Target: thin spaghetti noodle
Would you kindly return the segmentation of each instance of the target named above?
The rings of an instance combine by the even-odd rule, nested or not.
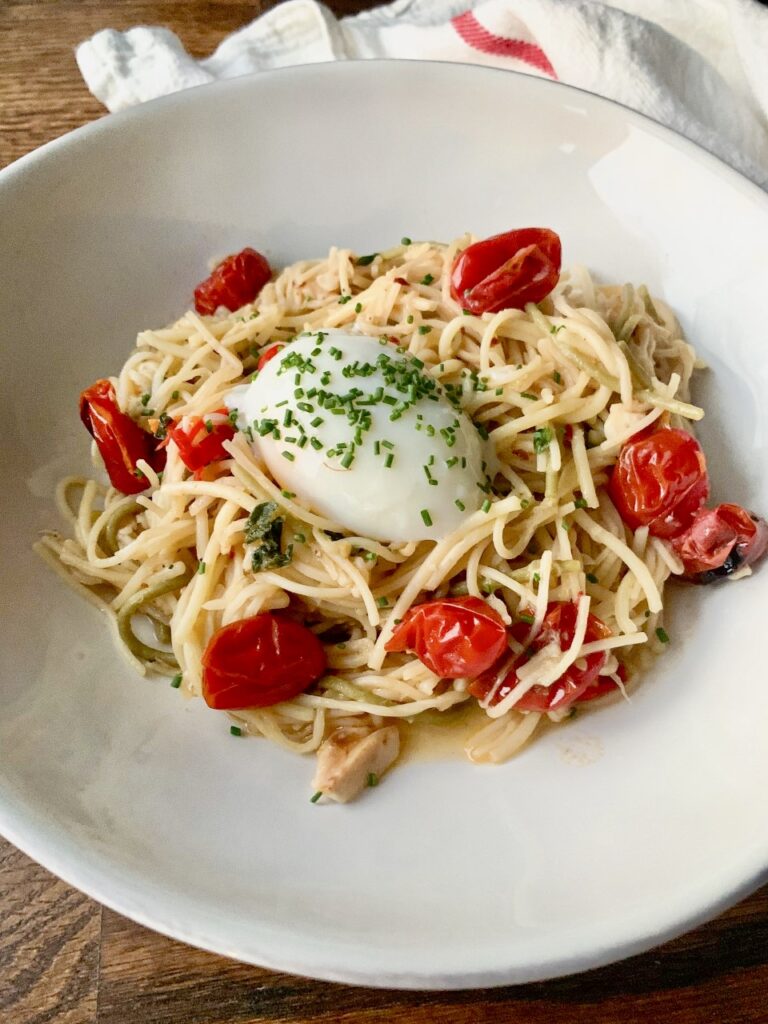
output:
[[[579,612],[574,642],[567,651],[543,649],[521,669],[515,689],[497,704],[485,701],[489,722],[466,746],[471,759],[497,762],[515,753],[547,720],[547,714],[516,712],[514,705],[525,689],[554,680],[567,666],[597,651],[609,651],[603,671],[621,687],[618,664],[634,677],[649,651],[658,651],[665,582],[678,563],[664,541],[633,538],[602,489],[623,441],[660,418],[684,429],[703,412],[689,402],[689,384],[696,360],[670,309],[642,288],[596,285],[583,267],[563,274],[553,293],[539,305],[474,316],[462,311],[449,293],[449,272],[456,254],[472,240],[467,236],[446,245],[426,242],[401,245],[363,261],[347,250],[332,247],[326,259],[296,262],[265,287],[255,302],[230,315],[200,316],[190,311],[169,327],[143,331],[114,384],[120,407],[138,421],[211,415],[235,385],[248,378],[266,344],[288,343],[301,332],[338,328],[375,339],[385,335],[423,362],[426,373],[461,390],[463,410],[487,433],[498,466],[487,510],[468,513],[458,529],[443,539],[389,543],[354,535],[284,493],[241,431],[225,444],[226,457],[192,476],[171,443],[162,476],[141,462],[150,487],[129,498],[95,478],[71,477],[60,484],[56,500],[67,524],[67,536],[49,531],[37,547],[109,616],[124,654],[138,671],[171,675],[189,697],[201,694],[201,657],[210,638],[222,625],[264,612],[291,608],[324,642],[329,669],[310,691],[273,707],[233,712],[240,727],[300,753],[312,752],[339,729],[368,730],[393,721],[410,728],[425,712],[450,720],[452,710],[472,700],[464,680],[441,680],[414,656],[385,651],[395,623],[425,597],[481,595],[507,624],[527,615],[535,637],[551,601],[576,601]],[[245,556],[246,519],[258,503],[276,503],[293,553],[287,564],[255,572]],[[591,610],[614,636],[589,643],[584,630]]]

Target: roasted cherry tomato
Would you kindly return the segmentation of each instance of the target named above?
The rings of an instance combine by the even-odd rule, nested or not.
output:
[[[768,524],[761,518],[734,504],[722,504],[712,509],[699,509],[687,530],[672,540],[673,548],[683,563],[686,577],[693,582],[706,584],[726,578],[740,567],[752,564],[762,557],[768,548]]]
[[[709,496],[709,482],[704,453],[694,437],[682,430],[666,428],[629,441],[623,446],[609,482],[609,493],[624,522],[633,530],[647,525],[650,533],[660,538],[671,538],[683,532],[690,524],[696,512]]]
[[[552,291],[558,281],[561,264],[561,244],[559,235],[547,228],[524,228],[503,233],[471,245],[457,256],[451,271],[451,292],[455,300],[464,308],[475,314],[511,308],[523,309],[528,302],[540,302]]]
[[[317,637],[303,625],[281,615],[268,612],[223,626],[211,638],[202,656],[203,676],[203,696],[209,707],[217,709],[232,709],[270,706],[289,699],[304,691],[324,673],[326,666],[325,650]]]
[[[97,381],[80,394],[80,418],[95,441],[113,487],[125,494],[139,493],[147,488],[149,482],[137,469],[137,461],[142,458],[151,464],[154,451],[154,439],[126,414],[119,409],[114,388],[109,380],[103,379]]]
[[[507,641],[506,629],[498,613],[481,599],[471,596],[461,598],[436,600],[411,607],[385,646],[389,652],[412,651],[434,673],[443,678],[476,677],[495,662],[506,647]]]
[[[257,369],[258,371],[262,370],[267,363],[272,359],[277,356],[284,346],[283,343],[276,343],[263,351],[260,356],[257,363]]]
[[[197,471],[216,461],[227,458],[228,454],[223,447],[223,442],[231,440],[234,436],[235,430],[228,417],[228,409],[222,408],[205,417],[196,416],[183,418],[180,422],[169,428],[168,437],[177,445],[181,459],[190,471]]]
[[[233,311],[247,303],[253,301],[271,277],[271,269],[265,257],[248,246],[240,252],[226,258],[214,270],[211,275],[197,286],[194,293],[196,311],[201,314],[213,314],[220,305]]]
[[[607,657],[605,652],[597,652],[579,660],[584,662],[583,667],[571,666],[551,686],[534,686],[514,705],[517,710],[544,712],[563,710],[581,699],[592,699],[609,690],[598,683],[598,677]],[[565,651],[573,641],[577,618],[577,605],[570,602],[553,602],[549,606],[541,628],[528,649],[509,666],[508,673],[496,691],[493,701],[495,705],[507,696],[517,684],[517,669],[526,663],[532,655],[554,641]],[[498,667],[494,667],[472,682],[468,688],[471,694],[481,700],[488,696],[498,675]],[[591,642],[609,637],[611,633],[601,620],[590,614],[587,623],[584,642]],[[510,631],[519,642],[524,642],[530,629],[523,623],[515,623]],[[591,688],[600,686],[596,693]]]

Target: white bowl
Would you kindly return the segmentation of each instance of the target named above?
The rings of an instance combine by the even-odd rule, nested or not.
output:
[[[592,967],[648,948],[716,913],[759,884],[768,862],[765,630],[768,569],[739,584],[670,593],[670,648],[632,698],[549,733],[502,768],[476,768],[460,760],[405,765],[370,796],[348,807],[313,806],[307,801],[310,764],[264,743],[232,740],[225,721],[162,683],[135,678],[116,656],[100,616],[68,591],[29,550],[38,530],[56,524],[51,487],[61,474],[86,466],[87,441],[76,411],[81,387],[119,368],[140,328],[164,323],[183,311],[209,257],[253,244],[278,265],[342,244],[366,252],[408,236],[447,239],[469,229],[482,236],[519,224],[550,225],[564,238],[566,262],[579,260],[613,281],[644,281],[670,301],[712,369],[698,390],[709,411],[703,433],[718,496],[768,512],[765,296],[768,291],[768,197],[697,147],[618,105],[539,79],[457,65],[368,62],[297,68],[197,89],[100,121],[34,153],[0,175],[2,375],[2,689],[0,693],[0,828],[9,839],[67,881],[135,920],[187,942],[251,962],[312,976],[382,986],[453,988],[540,979]]]

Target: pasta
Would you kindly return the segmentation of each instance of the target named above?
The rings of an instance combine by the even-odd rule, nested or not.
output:
[[[663,424],[687,430],[704,413],[690,402],[690,380],[698,361],[670,309],[643,287],[598,285],[583,267],[562,273],[552,293],[539,303],[475,315],[463,310],[451,293],[450,271],[457,255],[474,240],[467,235],[449,244],[411,241],[367,258],[333,247],[325,259],[297,261],[264,286],[255,301],[232,313],[187,313],[169,327],[143,331],[113,384],[120,408],[149,431],[196,416],[236,423],[225,406],[233,388],[250,378],[267,347],[290,342],[303,332],[340,331],[394,342],[443,388],[451,388],[494,456],[486,496],[446,537],[392,541],[356,534],[285,489],[265,464],[243,426],[223,443],[223,458],[192,474],[171,442],[162,471],[143,458],[136,463],[148,487],[130,496],[101,482],[100,460],[94,444],[94,477],[72,476],[60,482],[56,499],[68,532],[47,532],[37,549],[108,617],[121,651],[136,671],[169,677],[188,697],[204,692],[203,652],[220,627],[268,612],[295,616],[322,641],[328,666],[306,691],[274,705],[230,710],[236,729],[266,738],[298,753],[316,752],[329,737],[365,738],[384,727],[417,728],[421,717],[447,722],[474,700],[468,678],[442,678],[412,653],[386,650],[395,628],[420,601],[468,596],[481,599],[510,632],[509,648],[513,657],[537,636],[553,602],[571,603],[577,616],[572,641],[565,649],[550,642],[518,667],[513,687],[497,700],[502,673],[480,703],[488,719],[465,746],[471,760],[501,762],[515,753],[549,722],[568,717],[574,710],[522,711],[515,705],[534,687],[550,686],[570,668],[600,654],[600,678],[617,692],[640,674],[665,641],[662,623],[666,581],[681,565],[671,546],[644,528],[629,531],[604,488],[623,444],[640,431]],[[247,538],[255,508],[275,507],[282,529],[276,561],[255,570]],[[590,614],[604,624],[608,635],[590,640],[586,631]]]

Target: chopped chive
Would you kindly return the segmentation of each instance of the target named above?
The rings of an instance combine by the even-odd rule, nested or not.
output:
[[[361,313],[363,308],[362,304],[358,302],[355,306],[355,313],[357,314]]]
[[[532,577],[532,581],[534,585],[538,585],[540,582],[541,577],[539,573],[535,572]]]
[[[409,314],[406,319],[406,323],[411,325],[414,321],[414,316],[411,314]]]
[[[238,736],[238,737],[243,735],[241,727],[234,726],[230,726],[230,734],[233,736]]]
[[[412,240],[408,237],[404,235],[401,239],[401,244],[405,246],[408,246],[412,244]]]
[[[495,395],[498,396],[502,396],[503,394],[503,387],[497,387],[495,391]]]
[[[555,371],[553,375],[553,378],[556,384],[561,384],[562,382],[561,374],[557,371]]]
[[[351,465],[354,460],[354,452],[351,450],[346,453],[341,461],[341,466],[347,470]]]
[[[200,560],[198,564],[197,573],[201,575],[205,574],[206,568],[206,564],[204,561]]]
[[[180,688],[182,681],[182,677],[183,679],[181,672],[172,678],[170,685],[174,688]]]
[[[385,465],[385,468],[391,468],[394,460],[394,455],[390,452],[386,457],[384,465]]]
[[[317,427],[323,424],[324,420],[321,416],[317,416],[309,423],[313,427]]]
[[[318,801],[323,795],[322,791],[316,791],[312,796],[309,801],[314,804],[318,802]],[[358,261],[359,264],[362,261]]]
[[[212,421],[209,419],[205,421],[205,428],[208,434],[212,433],[213,429],[213,425]]]
[[[349,294],[345,295],[342,295],[339,297],[338,304],[345,304],[352,300],[352,296]]]
[[[143,393],[140,400],[142,406],[146,407],[150,401],[151,395],[150,393]]]
[[[367,787],[376,787],[379,783],[379,778],[377,774],[369,771],[367,778]]]
[[[465,505],[460,499],[455,499],[454,503],[459,510],[461,511],[465,511],[466,506]]]
[[[378,598],[377,599],[377,606],[380,608],[388,607],[389,601],[387,597],[383,596]]]
[[[432,331],[432,327],[428,325],[423,324],[418,327],[418,333],[421,335],[426,335]]]
[[[560,525],[563,530],[567,532],[570,528],[570,524],[564,520],[563,520]]]
[[[434,276],[429,273],[427,273],[421,281],[420,284],[427,286],[432,284],[434,280]]]
[[[382,447],[388,450],[393,450],[395,446],[390,440],[385,440],[381,442]]]
[[[296,496],[294,492],[291,492],[287,490],[281,490],[281,495],[288,500],[292,499]]]
[[[591,573],[586,573],[586,579],[589,583],[594,584],[598,584],[598,578],[595,574]]]
[[[433,525],[433,521],[429,512],[427,509],[422,509],[420,512],[421,517],[425,525],[429,527]]]
[[[587,501],[582,497],[575,499],[574,505],[578,509],[582,509],[587,508]]]
[[[295,460],[294,454],[285,450],[281,452],[283,457],[292,462]]]
[[[377,457],[380,453],[380,442],[381,441],[377,440],[374,443],[374,453]]]
[[[535,621],[534,616],[527,614],[518,614],[518,619],[528,624],[532,625]]]
[[[310,438],[310,443],[314,450],[318,451],[322,449],[323,446],[321,441],[316,437]]]
[[[481,510],[485,513],[489,513],[491,506],[491,502],[488,498],[482,503]]]
[[[663,627],[658,627],[655,632],[658,639],[661,643],[666,644],[670,642],[669,636],[666,632]]]
[[[304,533],[298,532],[294,534],[294,538],[295,542],[300,543],[306,543],[306,537]]]
[[[520,394],[520,397],[530,400],[534,401],[538,401],[538,397],[535,395],[528,392],[524,392]]]
[[[177,400],[180,396],[180,391],[178,390],[174,390],[171,395],[171,399],[173,400]]]

